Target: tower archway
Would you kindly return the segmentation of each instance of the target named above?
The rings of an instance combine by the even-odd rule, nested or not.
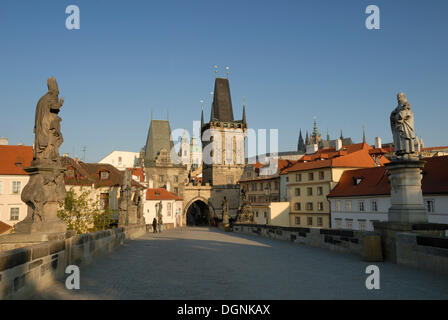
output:
[[[214,210],[209,204],[207,200],[201,197],[196,198],[191,200],[185,207],[184,213],[185,221],[187,226],[210,226],[213,224]]]

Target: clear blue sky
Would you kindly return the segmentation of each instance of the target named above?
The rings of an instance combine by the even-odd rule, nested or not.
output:
[[[225,66],[231,66],[230,81],[235,117],[241,118],[242,98],[246,97],[248,125],[253,128],[279,128],[280,151],[295,150],[299,128],[311,130],[314,116],[324,137],[328,128],[332,138],[339,136],[339,129],[356,141],[361,141],[364,123],[369,144],[377,135],[385,142],[391,141],[389,114],[396,105],[396,93],[403,90],[412,104],[416,119],[416,134],[423,136],[426,146],[448,145],[447,123],[448,61],[448,1],[375,1],[344,0],[284,1],[241,0],[237,1],[193,0],[185,1],[61,1],[35,1],[1,0],[0,8],[0,136],[8,137],[12,145],[21,142],[31,146],[33,138],[34,111],[38,100],[46,91],[46,78],[55,75],[65,102],[61,112],[64,141],[60,151],[82,156],[81,147],[87,146],[86,161],[97,161],[113,150],[138,151],[145,144],[152,108],[156,119],[165,119],[169,109],[171,128],[192,128],[192,121],[200,119],[200,100],[204,98],[206,120],[210,115],[210,93],[213,89],[213,65],[219,65],[223,77]],[[71,4],[79,5],[81,13],[81,30],[70,31],[65,28],[65,7]],[[380,7],[381,30],[365,29],[365,9],[370,3]]]

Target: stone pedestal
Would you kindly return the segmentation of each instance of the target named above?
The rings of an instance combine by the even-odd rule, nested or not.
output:
[[[63,178],[65,168],[59,167],[41,166],[40,165],[28,167],[24,169],[30,176],[29,182],[24,188],[22,192],[22,199],[28,206],[28,210],[26,218],[22,221],[16,224],[14,229],[16,234],[20,234],[27,235],[32,234],[39,238],[56,238],[66,233],[67,227],[63,220],[56,215],[59,208],[59,202],[65,198],[66,193]]]
[[[391,206],[388,213],[388,221],[390,222],[416,224],[417,223],[427,223],[428,221],[426,208],[424,206],[421,185],[422,176],[421,172],[426,162],[411,158],[406,160],[394,160],[386,166],[390,173],[391,197]]]

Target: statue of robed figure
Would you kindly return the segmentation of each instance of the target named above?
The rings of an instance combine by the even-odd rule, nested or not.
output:
[[[395,149],[395,153],[397,157],[401,157],[415,153],[415,143],[414,120],[414,115],[411,109],[411,104],[408,102],[405,94],[401,92],[397,94],[398,105],[393,111],[390,116],[390,122],[393,138]]]
[[[61,219],[57,218],[57,212],[60,202],[64,200],[66,195],[64,176],[64,169],[61,164],[59,153],[59,148],[63,141],[60,125],[61,119],[58,114],[63,104],[63,98],[59,99],[59,92],[58,85],[55,78],[51,77],[47,81],[48,92],[39,99],[36,109],[34,130],[35,138],[33,160],[30,167],[24,169],[30,176],[29,181],[22,191],[21,196],[22,201],[28,205],[28,213],[26,218],[15,226],[16,233],[60,233],[65,232],[66,226]]]

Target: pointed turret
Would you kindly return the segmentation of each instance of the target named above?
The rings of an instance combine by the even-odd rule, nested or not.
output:
[[[204,126],[204,112],[203,107],[202,105],[201,114],[201,130]]]
[[[297,151],[300,152],[305,152],[306,150],[306,146],[303,139],[301,131],[301,128],[299,132],[298,144]]]
[[[344,139],[343,136],[342,129],[340,129],[340,139],[343,140]]]
[[[215,83],[213,99],[211,116],[210,121],[222,121],[227,122],[234,121],[232,104],[231,99],[229,81],[228,79],[220,78],[216,78]]]
[[[305,141],[306,145],[309,145],[310,143],[308,131],[307,129],[306,133],[306,137]]]
[[[363,143],[366,143],[365,129],[363,126]]]
[[[248,124],[246,122],[246,117],[245,104],[243,104],[243,112],[242,121],[244,125]]]

